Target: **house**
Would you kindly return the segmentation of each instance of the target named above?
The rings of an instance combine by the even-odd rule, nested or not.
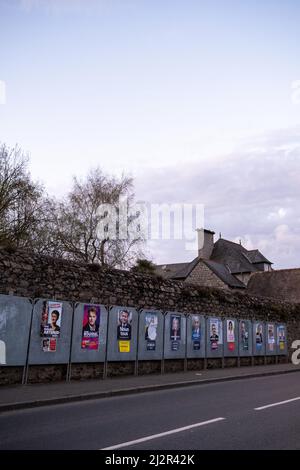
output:
[[[171,279],[178,280],[203,286],[214,287],[226,289],[245,289],[252,273],[272,270],[272,263],[258,250],[248,250],[239,243],[235,243],[221,238],[214,243],[214,238],[215,232],[205,229],[200,229],[198,232],[198,255],[192,262],[160,265],[156,265],[156,273],[167,279]]]
[[[268,272],[264,272],[254,273],[250,279],[247,288],[247,292],[252,295],[257,296],[269,297],[277,300],[300,303],[300,268],[295,268],[293,269],[284,269]]]

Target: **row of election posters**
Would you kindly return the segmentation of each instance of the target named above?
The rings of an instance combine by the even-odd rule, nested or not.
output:
[[[58,342],[60,337],[62,317],[63,315],[63,303],[54,301],[43,301],[42,307],[40,331],[42,351],[47,352],[56,352]],[[83,305],[81,345],[82,349],[94,350],[98,350],[99,344],[100,307],[99,305]]]
[[[42,364],[91,363],[114,361],[157,360],[173,358],[215,358],[235,356],[287,355],[287,325],[270,321],[247,320],[195,314],[185,314],[178,312],[163,312],[151,309],[138,311],[131,307],[114,306],[109,309],[103,305],[88,303],[73,303],[66,301],[36,299],[33,304],[28,299],[2,295],[0,299],[2,315],[0,319],[1,331],[6,333],[0,339],[2,343],[2,362],[7,365]],[[15,333],[17,327],[21,330],[20,341],[15,342]],[[22,323],[18,326],[20,315],[22,315]]]
[[[113,307],[109,314],[103,305],[85,304],[78,304],[76,311],[76,322],[73,327],[76,334],[73,338],[73,349],[76,345],[79,356],[84,358],[84,351],[96,352],[105,348],[107,341],[110,360],[117,360],[125,356],[133,356],[138,347],[143,358],[154,356],[161,357],[164,351],[165,357],[183,357],[187,352],[189,357],[213,357],[263,354],[282,353],[286,352],[286,326],[282,324],[255,321],[230,319],[222,319],[218,317],[210,317],[206,318],[202,315],[193,314],[186,316],[176,312],[169,312],[165,315],[158,311],[143,310],[141,315],[134,309],[127,307]],[[40,323],[41,348],[44,353],[55,353],[61,336],[61,327],[64,320],[64,302],[46,301],[41,302]],[[107,322],[109,326],[107,331]]]

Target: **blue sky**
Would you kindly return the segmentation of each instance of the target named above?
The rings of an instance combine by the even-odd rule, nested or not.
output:
[[[197,202],[206,204],[207,225],[217,232],[221,231],[226,238],[243,238],[246,244],[260,246],[280,267],[300,265],[298,250],[299,211],[297,207],[299,192],[297,184],[293,185],[300,155],[300,104],[293,99],[292,83],[300,79],[300,1],[251,0],[186,1],[126,0],[0,0],[0,79],[6,84],[6,103],[0,106],[0,141],[10,145],[17,143],[30,154],[32,175],[44,182],[51,194],[63,195],[70,186],[72,175],[84,175],[91,166],[99,165],[106,171],[119,174],[124,171],[135,176],[137,197],[144,200],[166,202]],[[177,249],[173,243],[151,246],[154,261],[186,261],[191,255]],[[283,256],[282,245],[287,245]],[[210,187],[206,184],[209,175]]]

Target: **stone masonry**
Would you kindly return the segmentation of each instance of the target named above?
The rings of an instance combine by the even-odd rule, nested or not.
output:
[[[195,266],[195,267],[189,275],[185,282],[187,283],[199,285],[206,287],[211,287],[225,289],[229,289],[228,285],[223,282],[218,276],[201,261]]]

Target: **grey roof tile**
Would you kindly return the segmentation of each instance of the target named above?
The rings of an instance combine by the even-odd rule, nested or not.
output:
[[[158,274],[164,277],[165,278],[169,278],[175,276],[177,272],[189,266],[191,264],[188,262],[184,263],[178,263],[170,264],[156,265],[156,274]]]
[[[259,263],[263,263],[272,264],[258,249],[254,250],[248,250],[247,252],[247,256],[253,264]]]
[[[228,266],[232,274],[236,274],[248,272],[256,272],[257,270],[252,264],[251,260],[247,257],[248,251],[242,245],[223,239],[219,239],[214,245],[213,251],[210,259],[217,262]]]
[[[236,288],[245,288],[246,286],[239,280],[233,276],[229,270],[225,265],[209,260],[203,260],[203,261],[220,279],[231,287]]]

